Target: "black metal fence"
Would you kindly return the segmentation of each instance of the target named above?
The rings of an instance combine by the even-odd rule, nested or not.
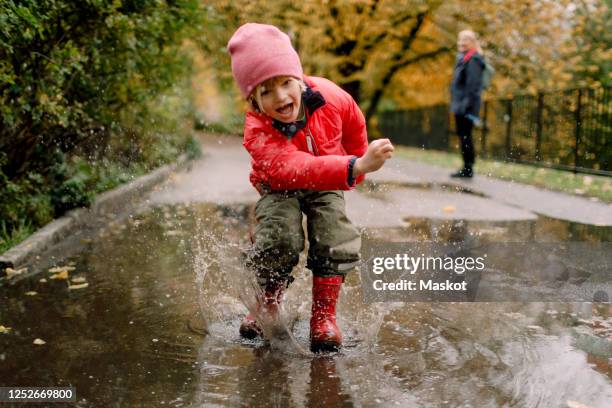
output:
[[[510,99],[490,100],[484,102],[481,111],[482,127],[473,131],[474,141],[480,157],[523,163],[579,172],[612,176],[612,106],[610,99],[610,88],[587,88],[516,96]],[[450,114],[448,105],[439,105],[421,109],[384,112],[379,115],[378,127],[382,134],[398,144],[430,149],[455,150],[459,140],[454,135],[454,120]]]

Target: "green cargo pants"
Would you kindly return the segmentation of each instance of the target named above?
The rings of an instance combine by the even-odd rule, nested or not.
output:
[[[291,271],[299,263],[299,256],[305,245],[305,238],[302,223],[303,213],[306,214],[309,248],[306,267],[312,271],[314,275],[327,277],[340,275],[344,276],[360,258],[361,237],[359,232],[346,216],[343,191],[296,190],[298,191],[265,193],[258,201],[255,208],[256,225],[253,246],[247,254],[246,263],[248,267],[256,272],[262,285],[278,279],[289,279]]]

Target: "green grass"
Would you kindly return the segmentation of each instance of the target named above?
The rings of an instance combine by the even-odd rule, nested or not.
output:
[[[18,227],[8,231],[6,227],[4,222],[0,223],[0,254],[4,253],[7,250],[23,241],[31,235],[35,230],[32,226],[24,221],[22,221]]]
[[[577,174],[567,171],[537,167],[528,165],[476,158],[475,173],[541,187],[551,190],[563,192],[586,197],[594,197],[606,202],[612,202],[612,178],[603,176]],[[434,165],[457,169],[463,165],[460,154],[401,146],[396,146],[396,156],[415,160]]]

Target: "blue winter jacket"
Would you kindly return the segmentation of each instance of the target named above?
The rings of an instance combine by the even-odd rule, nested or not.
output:
[[[482,86],[482,77],[485,66],[484,60],[481,54],[475,53],[465,62],[463,62],[464,57],[464,53],[459,53],[455,65],[451,87],[451,111],[455,114],[464,116],[470,114],[478,117],[480,110]]]

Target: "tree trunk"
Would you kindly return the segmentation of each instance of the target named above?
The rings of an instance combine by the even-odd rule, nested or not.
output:
[[[411,59],[405,60],[391,67],[382,78],[381,83],[372,96],[367,110],[365,114],[368,124],[373,116],[375,115],[379,104],[385,92],[387,87],[396,73],[401,69],[405,67],[423,60],[436,57],[450,51],[450,47],[440,47],[440,49],[419,55]]]
[[[360,95],[361,81],[355,80],[353,81],[348,82],[341,84],[340,83],[341,88],[351,95],[357,104],[361,103],[360,102]]]

